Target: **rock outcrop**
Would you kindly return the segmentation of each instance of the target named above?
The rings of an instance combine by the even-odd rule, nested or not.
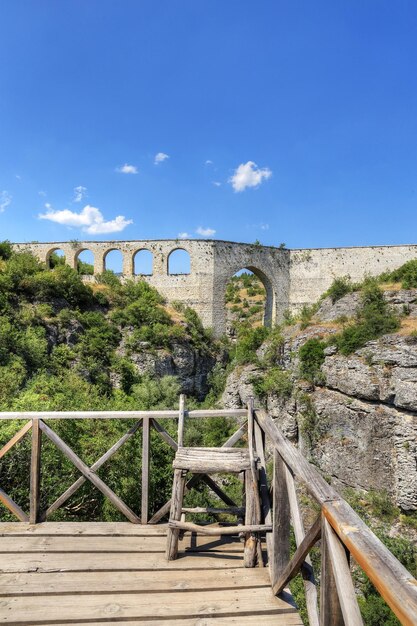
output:
[[[402,510],[417,510],[417,337],[392,334],[370,342],[349,356],[341,355],[333,345],[325,350],[325,358],[321,370],[323,382],[315,386],[299,379],[297,351],[310,337],[327,336],[337,330],[329,323],[343,316],[352,317],[359,303],[358,293],[351,293],[332,305],[330,299],[324,300],[316,315],[316,323],[302,331],[298,328],[291,327],[286,330],[284,344],[276,363],[291,373],[294,381],[294,388],[290,399],[283,399],[272,393],[262,400],[273,417],[277,419],[284,433],[300,446],[304,452],[336,485],[367,490],[388,491]],[[261,371],[251,365],[230,374],[223,398],[225,406],[241,406],[254,391],[248,381]],[[401,311],[405,306],[411,308],[411,315],[416,315],[417,290],[402,290],[395,292],[385,292],[385,297]]]

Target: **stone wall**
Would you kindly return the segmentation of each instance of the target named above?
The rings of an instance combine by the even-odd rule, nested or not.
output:
[[[63,251],[70,266],[76,268],[79,254],[85,250],[91,251],[94,257],[94,274],[100,274],[105,268],[106,255],[113,250],[119,250],[123,257],[123,279],[134,278],[134,256],[141,250],[149,250],[153,256],[152,275],[137,275],[159,290],[169,303],[176,300],[193,307],[199,314],[205,326],[213,328],[216,335],[221,335],[225,330],[226,322],[224,298],[227,282],[237,271],[246,268],[258,275],[265,287],[267,295],[265,318],[267,324],[281,320],[286,309],[297,311],[305,304],[313,304],[337,277],[349,275],[353,281],[360,281],[368,274],[375,275],[398,267],[410,259],[417,258],[417,245],[345,248],[290,250],[259,245],[212,240],[151,240],[147,241],[85,241],[15,244],[16,250],[28,249],[48,265],[50,255],[57,250]],[[178,249],[184,250],[190,255],[191,269],[189,274],[169,274],[169,254]]]

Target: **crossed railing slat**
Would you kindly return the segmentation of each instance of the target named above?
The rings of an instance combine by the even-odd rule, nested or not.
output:
[[[175,452],[178,448],[178,444],[156,419],[149,417],[144,417],[139,420],[90,467],[86,464],[82,460],[60,436],[41,419],[35,418],[25,424],[0,450],[0,459],[18,443],[22,440],[28,431],[32,429],[32,445],[30,479],[30,510],[28,515],[0,486],[0,502],[21,521],[33,523],[45,521],[54,512],[65,504],[85,482],[90,481],[131,523],[156,523],[169,513],[171,501],[169,500],[148,520],[150,438],[149,433],[150,425]],[[97,470],[105,464],[141,427],[143,431],[142,450],[142,483],[141,518],[97,475]],[[41,453],[41,437],[42,433],[50,439],[54,444],[80,472],[81,476],[69,487],[45,510],[41,512],[39,507],[40,497]],[[236,504],[219,486],[212,478],[204,474],[194,474],[187,483],[187,491],[202,481],[228,505],[238,508]],[[227,447],[234,446],[246,432],[248,426],[244,423],[223,445]]]

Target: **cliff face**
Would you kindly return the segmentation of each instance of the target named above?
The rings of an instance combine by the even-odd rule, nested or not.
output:
[[[323,302],[310,327],[303,331],[298,327],[289,327],[284,332],[284,342],[275,362],[291,373],[294,385],[290,398],[271,393],[261,400],[289,438],[298,443],[304,452],[336,485],[371,490],[387,490],[402,510],[417,510],[417,337],[409,331],[416,312],[417,290],[403,290],[395,292],[386,292],[385,298],[401,311],[407,306],[408,316],[399,332],[370,342],[349,356],[340,355],[335,347],[326,348],[324,362],[321,367],[320,384],[315,385],[299,379],[298,348],[311,338],[328,336],[336,331],[333,322],[342,315],[350,317],[358,306],[358,293],[349,294],[334,304],[328,299]],[[225,406],[236,406],[246,402],[248,395],[255,395],[253,382],[260,370],[251,364],[232,373],[229,377],[223,399]]]

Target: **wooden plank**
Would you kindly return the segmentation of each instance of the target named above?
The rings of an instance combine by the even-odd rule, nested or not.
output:
[[[3,537],[0,543],[0,554],[11,553],[29,553],[58,552],[62,553],[103,552],[143,553],[144,552],[161,553],[165,552],[166,542],[166,536],[130,536],[114,537],[102,536],[96,537],[82,535],[74,537],[50,536]],[[219,552],[235,552],[243,554],[242,543],[238,540],[220,541],[214,542],[206,537],[219,535],[219,533],[207,532],[192,538],[188,536],[181,541],[181,550],[205,550],[209,548]],[[206,527],[210,529],[215,527]]]
[[[318,601],[318,597],[317,588],[310,556],[306,555],[304,567],[301,570],[305,593],[306,605],[310,626],[319,626]],[[300,509],[298,503],[294,478],[290,469],[285,465],[285,473],[293,527],[297,548],[301,543],[305,536],[305,531]]]
[[[162,410],[160,411],[47,411],[33,412],[29,411],[15,412],[0,412],[0,420],[22,420],[27,419],[31,420],[36,418],[44,420],[53,419],[138,419],[146,418],[165,419],[178,419],[178,411],[174,410]],[[246,416],[246,409],[218,409],[200,410],[186,411],[187,418],[194,419],[214,417],[242,417]]]
[[[259,524],[260,520],[260,506],[257,481],[255,481],[251,472],[249,469],[244,472],[245,486],[245,500],[246,504],[245,515],[245,523],[246,531],[240,530],[245,533],[244,556],[245,567],[255,567],[257,561],[258,555],[262,556],[261,552],[258,552],[259,535],[256,533],[261,530],[262,525]],[[264,530],[268,529],[272,530],[272,526],[268,527],[264,525]]]
[[[363,622],[357,601],[345,548],[325,518],[323,518],[323,529],[325,533],[326,543],[327,549],[329,554],[338,595],[345,626],[363,626]]]
[[[184,438],[185,416],[185,395],[180,393],[179,404],[178,429],[178,447],[184,447]]]
[[[290,513],[288,495],[285,476],[285,465],[278,451],[274,447],[273,492],[273,557],[271,569],[271,578],[272,588],[274,586],[286,567],[289,561],[290,549]]]
[[[14,624],[45,624],[45,615],[48,614],[48,621],[60,621],[64,615],[66,621],[78,620],[83,621],[102,619],[106,622],[112,622],[116,619],[131,619],[190,618],[201,619],[205,617],[236,615],[250,613],[257,613],[259,618],[264,614],[284,615],[296,613],[294,607],[284,600],[272,597],[269,588],[252,588],[242,591],[237,589],[229,590],[226,594],[219,590],[196,591],[192,593],[185,593],[181,590],[167,594],[162,593],[142,594],[83,594],[48,596],[19,597],[3,598],[0,609],[0,623],[12,619]]]
[[[141,524],[147,524],[148,520],[149,492],[149,478],[150,456],[150,425],[149,418],[143,418],[142,441],[142,468],[141,501]]]
[[[338,502],[327,502],[323,504],[323,513],[327,520],[340,538],[355,560],[366,574],[403,625],[416,626],[417,604],[417,581],[402,565],[372,532],[347,503],[343,500]]]
[[[166,557],[168,561],[176,559],[178,552],[179,530],[173,526],[171,522],[176,521],[181,519],[185,487],[185,472],[179,469],[175,469],[174,472],[172,495],[167,537]]]
[[[337,590],[333,569],[330,558],[328,544],[324,526],[326,518],[322,517],[323,528],[321,544],[321,565],[320,588],[320,626],[344,626],[344,621]]]
[[[234,526],[204,526],[188,522],[185,522],[170,520],[168,525],[169,527],[197,533],[210,536],[231,535],[235,535],[241,533],[264,532],[271,532],[273,526],[260,524],[249,524]]]
[[[6,444],[0,449],[0,459],[16,444],[20,441],[32,426],[32,421],[28,421]]]
[[[151,525],[144,526],[139,524],[133,524],[129,522],[46,522],[40,523],[34,526],[21,522],[2,522],[0,525],[0,537],[9,536],[80,536],[144,536],[166,536],[167,524]]]
[[[31,571],[35,572],[74,571],[82,572],[87,571],[108,571],[112,572],[121,570],[138,571],[157,570],[218,569],[243,567],[242,555],[234,552],[220,554],[211,552],[194,552],[180,553],[179,558],[173,561],[167,561],[161,554],[142,553],[139,559],[137,554],[124,554],[122,559],[116,554],[96,553],[80,553],[51,553],[23,554],[17,553],[3,554],[0,565],[0,572],[24,572]]]
[[[164,619],[159,619],[159,624],[165,624],[168,626],[228,626],[232,624],[240,626],[259,626],[259,617],[253,613],[250,615],[246,614],[244,615],[223,617],[206,617],[196,620],[196,618]],[[262,614],[262,626],[303,626],[303,622],[297,613],[287,613],[282,615],[272,614]],[[129,626],[155,626],[155,620],[145,620],[138,621],[134,620],[129,620]],[[87,626],[86,622],[71,622],[71,626]],[[88,626],[103,626],[103,622],[95,622],[89,621]],[[120,621],[116,619],[112,623],[121,625],[126,623],[124,620]],[[62,623],[48,623],[48,626],[62,626]]]
[[[225,508],[205,507],[183,507],[182,510],[183,513],[204,514],[212,514],[219,515],[219,514],[240,515],[238,516],[244,515],[245,509],[244,507],[229,507]]]
[[[178,448],[177,442],[173,439],[165,429],[161,426],[157,420],[153,419],[152,418],[151,423],[151,424],[155,429],[161,436],[164,441],[172,448],[176,451]]]
[[[29,522],[29,517],[23,510],[4,490],[0,488],[0,502],[10,511],[22,522]]]
[[[40,427],[42,430],[48,437],[64,454],[86,478],[96,486],[131,522],[138,523],[139,519],[133,511],[106,485],[72,450],[58,435],[43,422],[40,422]]]
[[[32,439],[31,456],[30,479],[30,505],[29,522],[34,525],[38,522],[40,502],[40,488],[41,470],[40,466],[41,456],[41,450],[42,432],[40,428],[40,419],[32,419]]]
[[[119,450],[122,445],[133,436],[142,425],[142,421],[138,421],[135,425],[130,428],[128,432],[123,435],[116,443],[91,466],[91,471],[96,471]],[[65,503],[87,480],[84,476],[81,476],[51,505],[48,508],[41,517],[43,522],[51,514]]]
[[[0,596],[25,595],[50,595],[60,593],[75,593],[82,588],[83,593],[112,592],[126,592],[147,593],[151,591],[190,590],[220,589],[224,590],[262,587],[269,587],[270,583],[266,570],[258,569],[252,571],[234,568],[214,570],[160,571],[134,572],[120,571],[116,576],[112,576],[111,572],[85,572],[81,575],[77,572],[0,574]]]
[[[268,485],[266,469],[266,462],[265,457],[264,442],[261,429],[258,423],[254,422],[254,433],[256,450],[260,460],[259,465],[259,490],[261,498],[261,503],[263,518],[266,524],[272,524],[272,516]],[[268,557],[268,563],[271,564],[273,556],[273,543],[272,534],[268,533],[266,536],[266,542]]]
[[[320,514],[311,527],[297,548],[292,558],[280,575],[274,584],[272,589],[274,594],[276,595],[282,592],[285,586],[297,575],[305,561],[307,555],[311,549],[321,536],[321,526],[322,522]]]

